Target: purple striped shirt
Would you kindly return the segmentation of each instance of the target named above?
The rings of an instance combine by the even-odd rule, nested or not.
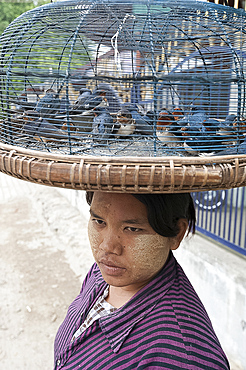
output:
[[[94,264],[87,275],[82,286],[81,292],[70,306],[64,321],[58,331],[55,341],[55,370],[61,369],[65,370],[80,369],[90,370],[143,369],[229,369],[229,364],[217,338],[205,309],[179,264],[171,253],[169,259],[159,274],[124,305],[109,316],[103,317],[96,321],[75,340],[71,342],[73,335],[83,322],[92,306],[103,292],[107,284],[103,279],[98,266]]]

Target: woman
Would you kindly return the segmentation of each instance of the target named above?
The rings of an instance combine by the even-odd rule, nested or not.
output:
[[[97,192],[87,194],[87,200],[90,206],[90,218],[88,228],[88,234],[93,254],[96,261],[85,278],[80,294],[70,306],[66,317],[57,334],[55,342],[55,369],[182,369],[229,369],[228,361],[213,330],[211,323],[203,306],[185,274],[173,256],[172,251],[178,248],[186,233],[195,232],[195,212],[191,196],[187,194],[126,194]]]

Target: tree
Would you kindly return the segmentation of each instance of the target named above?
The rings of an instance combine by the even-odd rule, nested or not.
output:
[[[7,26],[16,18],[23,13],[36,7],[51,2],[50,0],[10,0],[2,1],[0,0],[0,35],[4,31]]]

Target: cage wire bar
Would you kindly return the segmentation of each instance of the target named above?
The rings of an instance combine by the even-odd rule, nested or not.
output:
[[[2,143],[45,152],[68,155],[131,156],[141,157],[223,155],[245,154],[245,12],[221,5],[197,1],[146,0],[140,3],[133,0],[122,1],[118,0],[76,1],[72,0],[47,4],[25,13],[12,22],[1,36],[0,73],[1,80],[0,105],[0,139]]]

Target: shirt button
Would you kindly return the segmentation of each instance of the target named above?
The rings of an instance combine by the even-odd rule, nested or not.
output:
[[[57,366],[59,366],[61,362],[59,358],[57,361]]]

